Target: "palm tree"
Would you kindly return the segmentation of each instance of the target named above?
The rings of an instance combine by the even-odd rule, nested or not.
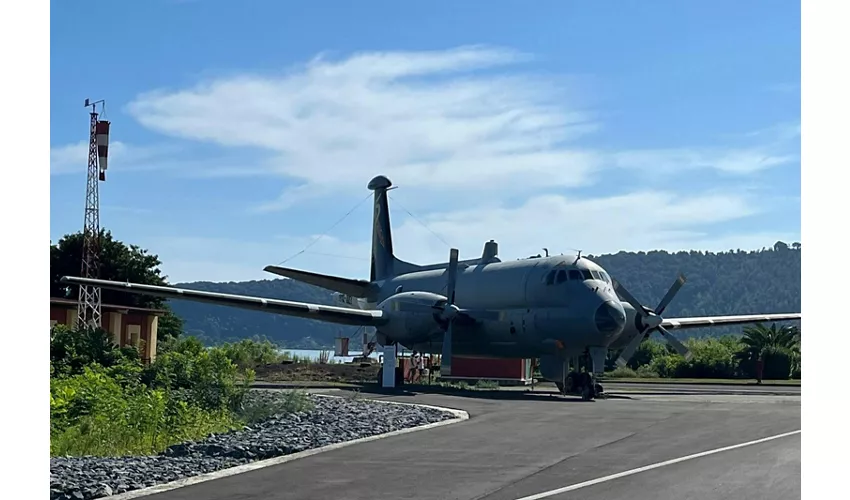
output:
[[[796,326],[787,326],[778,327],[774,322],[769,328],[760,323],[756,325],[744,327],[741,341],[744,345],[744,349],[738,353],[738,358],[744,362],[766,361],[766,358],[776,354],[789,356],[792,364],[792,369],[796,370],[800,362],[800,328]]]

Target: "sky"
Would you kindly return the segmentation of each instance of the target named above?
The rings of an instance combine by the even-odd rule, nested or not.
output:
[[[72,2],[51,1],[51,240],[82,230],[89,117],[83,100],[105,99],[103,118],[111,121],[108,180],[100,184],[100,223],[119,239],[157,253],[170,282],[268,279],[263,266],[276,264],[356,278],[368,278],[371,222],[368,181],[379,173],[391,178],[390,207],[396,255],[420,264],[447,261],[450,246],[460,248],[460,259],[479,257],[485,241],[496,239],[502,260],[549,252],[613,253],[618,251],[755,249],[800,239],[800,2],[766,0],[694,2],[668,0],[600,2],[556,1],[283,2],[271,0],[152,0],[136,2],[96,1],[85,12]]]

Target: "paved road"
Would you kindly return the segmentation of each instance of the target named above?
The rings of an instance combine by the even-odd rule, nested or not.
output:
[[[466,422],[343,448],[280,465],[153,495],[150,500],[251,500],[343,498],[360,499],[437,499],[511,500],[702,452],[800,429],[800,396],[670,395],[640,395],[590,402],[512,391],[495,398],[482,395],[463,397],[440,395],[374,396],[387,399],[445,406],[467,410],[472,418]],[[645,500],[697,498],[703,500],[734,498],[796,499],[800,498],[800,437],[795,435],[637,473],[548,498],[616,499]]]

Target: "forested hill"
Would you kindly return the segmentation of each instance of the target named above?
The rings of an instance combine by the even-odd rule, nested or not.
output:
[[[796,243],[792,248],[778,242],[772,249],[751,252],[739,251],[712,253],[695,251],[672,253],[657,251],[632,253],[622,252],[612,255],[588,256],[603,267],[645,305],[651,308],[656,306],[681,271],[688,280],[665,312],[665,317],[794,312],[799,312],[801,305],[801,251]],[[184,319],[186,330],[191,334],[200,336],[211,343],[260,335],[291,348],[314,348],[331,345],[337,335],[353,335],[359,329],[272,314],[182,301],[171,301],[174,312]],[[178,284],[186,288],[329,304],[333,304],[331,292],[291,280],[277,279],[257,281],[221,283],[201,282]],[[740,326],[686,331],[678,333],[680,337],[724,334],[740,331]]]

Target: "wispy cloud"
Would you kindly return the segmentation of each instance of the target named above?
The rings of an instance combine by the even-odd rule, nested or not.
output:
[[[292,182],[279,199],[258,204],[258,211],[280,210],[308,198],[323,197],[344,189],[360,189],[365,180],[378,173],[388,174],[396,184],[415,185],[418,191],[439,192],[469,190],[468,179],[489,195],[508,191],[516,197],[543,188],[576,188],[596,182],[594,174],[604,168],[668,170],[709,169],[747,175],[797,159],[763,146],[709,149],[697,147],[628,151],[602,151],[582,146],[579,139],[602,128],[592,111],[578,104],[582,96],[563,78],[547,77],[523,70],[522,63],[534,60],[528,55],[501,48],[474,46],[442,51],[361,53],[339,60],[321,56],[279,75],[245,75],[218,78],[184,90],[160,90],[143,94],[128,105],[127,110],[144,126],[169,136],[228,147],[251,148],[265,152],[267,157],[239,167],[196,170],[201,175],[229,176],[278,175]]]

